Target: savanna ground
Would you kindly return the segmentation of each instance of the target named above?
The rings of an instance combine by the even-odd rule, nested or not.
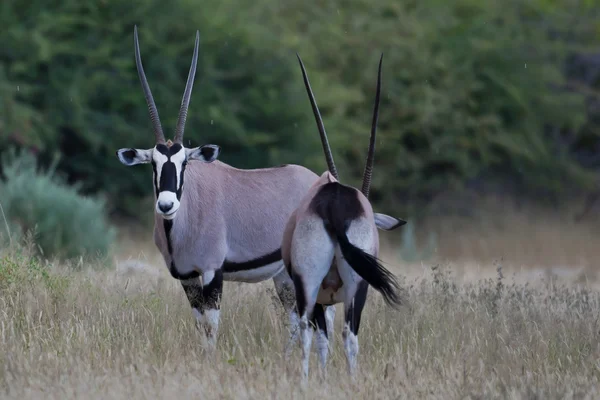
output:
[[[433,221],[423,224],[439,234],[433,257],[426,261],[408,263],[398,256],[397,232],[384,234],[382,259],[401,279],[408,301],[399,311],[387,308],[379,296],[371,289],[359,336],[359,371],[354,383],[348,379],[341,337],[341,307],[337,307],[335,335],[326,381],[319,377],[315,352],[311,359],[311,377],[305,388],[300,387],[300,351],[297,347],[290,362],[283,361],[282,352],[286,331],[271,280],[258,285],[225,283],[218,349],[214,355],[205,354],[189,305],[177,281],[172,280],[152,244],[150,231],[126,230],[111,268],[73,272],[73,266],[37,260],[27,247],[13,247],[2,250],[0,269],[0,397],[57,399],[88,398],[140,399],[153,398],[337,398],[599,398],[600,356],[599,338],[600,294],[597,288],[598,222],[573,223],[572,217],[503,208],[496,216],[466,223],[459,218]]]

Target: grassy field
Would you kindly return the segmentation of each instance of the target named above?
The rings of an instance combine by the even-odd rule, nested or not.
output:
[[[290,362],[283,361],[282,350],[286,332],[271,281],[255,285],[226,283],[218,350],[214,355],[204,353],[189,305],[178,283],[170,278],[150,240],[150,231],[132,240],[123,237],[115,268],[77,272],[59,263],[41,263],[22,248],[3,249],[0,260],[0,397],[59,399],[86,398],[142,399],[153,398],[251,399],[274,398],[473,398],[599,398],[600,365],[600,292],[596,290],[593,226],[565,226],[566,221],[547,221],[536,229],[517,215],[510,217],[516,230],[497,229],[494,238],[473,227],[459,234],[442,233],[435,257],[426,262],[407,264],[397,257],[397,246],[391,246],[393,236],[387,233],[383,259],[402,279],[409,303],[397,312],[386,307],[378,294],[371,290],[360,333],[359,373],[355,382],[348,380],[341,337],[341,307],[336,314],[336,332],[326,380],[319,377],[316,353],[311,357],[311,378],[305,388],[300,387],[300,348],[296,349]],[[455,248],[463,242],[462,252]]]

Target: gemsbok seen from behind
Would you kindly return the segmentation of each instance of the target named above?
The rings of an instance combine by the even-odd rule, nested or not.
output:
[[[324,371],[328,354],[328,344],[324,307],[344,303],[344,316],[343,339],[350,375],[354,374],[359,346],[357,336],[369,285],[381,293],[388,304],[396,307],[402,303],[399,284],[393,274],[384,267],[378,259],[379,247],[378,227],[388,230],[404,225],[405,221],[381,214],[374,213],[368,198],[372,174],[381,83],[382,54],[379,64],[376,95],[368,154],[363,179],[362,190],[339,183],[335,167],[323,173],[300,202],[299,206],[292,214],[286,226],[281,248],[285,265],[295,285],[297,310],[300,317],[300,333],[302,345],[302,363],[304,378],[308,376],[309,360],[313,331],[317,329],[317,348],[321,366]],[[325,131],[302,60],[298,57],[304,81],[320,133]]]

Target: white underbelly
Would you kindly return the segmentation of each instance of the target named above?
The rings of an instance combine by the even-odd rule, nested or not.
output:
[[[272,278],[276,275],[280,273],[284,268],[283,261],[279,260],[277,262],[260,267],[255,269],[233,272],[225,272],[223,275],[223,279],[226,281],[230,281],[250,283],[256,283],[264,281]]]

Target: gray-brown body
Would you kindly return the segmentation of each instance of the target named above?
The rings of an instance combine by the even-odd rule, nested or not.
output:
[[[244,269],[238,272],[228,271],[227,263],[245,263],[279,251],[284,227],[290,215],[310,187],[318,177],[315,173],[301,166],[291,165],[271,168],[248,170],[237,169],[219,161],[210,163],[190,162],[185,169],[185,189],[182,194],[180,208],[172,222],[170,236],[172,251],[169,252],[163,217],[155,213],[154,239],[168,266],[173,261],[178,274],[185,275],[195,270],[201,274],[223,268],[223,280],[247,282],[257,282],[266,280],[282,272],[283,264],[280,259],[257,268]]]

